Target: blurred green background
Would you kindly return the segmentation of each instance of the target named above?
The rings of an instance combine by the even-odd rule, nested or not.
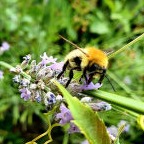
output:
[[[0,57],[0,61],[4,61],[14,66],[22,61],[22,57],[29,53],[32,54],[32,59],[40,60],[39,56],[43,54],[43,52],[47,52],[47,55],[57,57],[59,61],[63,60],[64,56],[70,51],[74,49],[71,45],[60,39],[59,34],[72,41],[81,47],[85,47],[87,45],[93,45],[103,50],[117,50],[144,32],[144,0],[0,0],[0,45],[5,41],[9,43],[10,47],[9,51],[5,51]],[[33,139],[38,135],[44,132],[47,128],[47,123],[45,120],[41,111],[44,108],[40,104],[28,102],[24,102],[20,97],[17,86],[12,81],[13,75],[6,69],[0,66],[0,70],[4,70],[4,79],[0,81],[0,143],[9,144],[21,144]],[[116,90],[116,93],[143,101],[144,101],[144,40],[141,40],[122,53],[111,59],[109,66],[109,76]],[[144,144],[144,134],[134,119],[123,112],[112,110],[109,112],[101,112],[100,114],[107,126],[116,125],[122,119],[127,120],[130,125],[130,129],[128,133],[121,136],[120,142],[124,144]],[[65,134],[61,128],[55,128],[52,134],[54,138],[54,144],[62,143]],[[74,134],[70,136],[69,144],[79,144],[84,139],[81,134]],[[107,80],[104,80],[104,84],[101,89],[108,92],[113,92],[113,91]],[[37,142],[43,144],[43,140]]]

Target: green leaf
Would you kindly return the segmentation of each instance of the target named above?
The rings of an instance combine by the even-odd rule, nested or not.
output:
[[[110,139],[107,132],[106,128],[102,120],[101,121],[97,114],[98,113],[96,113],[90,109],[91,108],[83,104],[76,98],[71,96],[67,90],[62,86],[59,83],[55,82],[56,84],[59,88],[63,94],[63,95],[67,102],[69,106],[69,108],[74,118],[74,120],[73,122],[78,126],[81,131],[85,136],[89,142],[91,144],[110,144]]]

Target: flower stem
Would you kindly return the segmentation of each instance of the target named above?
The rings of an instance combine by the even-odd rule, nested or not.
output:
[[[132,41],[124,46],[113,53],[108,56],[109,59],[120,53],[128,48],[133,44],[140,40],[144,37],[144,33],[142,33],[142,34]]]
[[[0,61],[0,65],[1,65],[9,69],[14,68],[14,67],[7,63],[3,61]]]
[[[9,69],[9,70],[14,68],[16,68],[7,63],[3,61],[0,61],[0,65],[4,66],[4,67]],[[30,80],[31,80],[31,76],[22,71],[20,74],[24,76],[26,78]]]

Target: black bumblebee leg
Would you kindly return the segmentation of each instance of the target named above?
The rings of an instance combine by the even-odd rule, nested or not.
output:
[[[83,77],[83,76],[82,74],[79,80],[79,82],[81,82]]]
[[[94,74],[93,74],[89,75],[89,77],[87,83],[86,82],[87,85],[90,84],[91,80],[92,81]]]
[[[83,76],[87,84],[88,80],[86,73],[87,69],[86,67],[83,71],[83,73],[81,77],[82,78]]]
[[[68,86],[70,83],[73,77],[73,69],[71,69],[69,73],[69,79],[66,84],[65,87],[69,87]]]
[[[77,69],[77,67],[70,69],[69,75],[69,79],[66,84],[65,87],[69,87],[68,86],[70,83],[73,77],[73,70]]]
[[[65,71],[69,63],[67,60],[66,62],[63,66],[62,71],[58,74],[57,79],[59,79]]]
[[[105,76],[106,72],[105,68],[102,73],[98,82],[99,83],[101,84]]]

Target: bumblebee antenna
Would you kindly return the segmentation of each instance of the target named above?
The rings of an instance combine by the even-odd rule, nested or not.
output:
[[[90,56],[86,53],[78,46],[72,42],[60,35],[59,35],[62,39],[74,46],[74,47],[78,49],[88,57]]]
[[[114,87],[108,77],[105,75],[105,76],[110,84],[113,90],[116,91]]]
[[[107,55],[109,55],[113,53],[115,51],[111,50],[106,50],[103,52]]]

